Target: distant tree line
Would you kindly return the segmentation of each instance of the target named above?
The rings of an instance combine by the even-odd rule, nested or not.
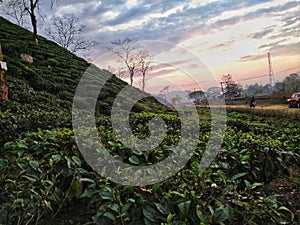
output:
[[[275,94],[284,96],[288,96],[295,92],[299,92],[300,90],[300,75],[296,73],[289,74],[291,75],[286,76],[282,82],[276,82],[273,87],[268,84],[265,85],[255,84],[247,86],[244,90],[244,93],[249,96],[266,95],[270,95]]]
[[[284,78],[282,82],[277,82],[272,86],[269,84],[262,85],[257,83],[249,85],[244,87],[234,82],[231,75],[224,75],[221,80],[221,84],[220,87],[210,87],[206,92],[199,90],[188,93],[190,99],[194,100],[194,102],[202,101],[207,98],[221,98],[225,97],[225,99],[243,98],[247,97],[256,96],[269,96],[273,98],[277,98],[279,100],[286,100],[287,97],[291,96],[291,94],[300,91],[300,74],[292,73]]]

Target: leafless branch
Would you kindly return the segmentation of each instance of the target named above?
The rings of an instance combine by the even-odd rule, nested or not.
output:
[[[146,76],[149,71],[153,69],[151,66],[152,56],[147,52],[143,50],[141,50],[138,55],[139,57],[139,66],[138,71],[141,73],[142,77],[142,88],[143,92],[145,90],[146,82]]]
[[[115,55],[117,55],[120,60],[124,63],[129,75],[130,81],[130,85],[134,84],[133,83],[133,79],[137,68],[139,64],[140,63],[138,54],[136,50],[137,50],[139,46],[137,44],[137,39],[131,39],[127,37],[126,39],[113,41],[111,42],[112,46],[113,47],[109,48]]]
[[[70,50],[70,51],[74,53],[80,50],[87,50],[96,45],[97,45],[97,42],[93,41],[85,40],[81,35],[83,31],[83,26],[79,23],[79,19],[73,14],[67,14],[61,17],[53,17],[51,21],[51,22],[46,29],[46,33],[48,37],[63,47]]]

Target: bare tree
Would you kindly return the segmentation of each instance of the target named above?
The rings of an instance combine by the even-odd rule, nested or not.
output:
[[[24,19],[25,16],[29,15],[31,20],[31,23],[33,28],[34,38],[36,42],[37,40],[37,25],[36,10],[39,9],[39,0],[8,0],[3,2],[6,3],[5,8],[5,13],[15,18],[19,25],[23,25]]]
[[[110,43],[114,46],[108,49],[118,56],[120,60],[124,63],[128,71],[130,80],[130,85],[134,84],[133,83],[133,78],[135,74],[137,68],[140,62],[139,61],[138,53],[136,51],[138,47],[137,43],[137,39],[134,39],[126,38],[123,40],[119,40],[121,39],[112,42]]]
[[[39,0],[30,0],[29,2],[25,0],[22,0],[25,11],[29,14],[31,21],[31,22],[33,29],[34,38],[37,43],[38,38],[37,37],[37,20],[35,12],[37,8],[38,10],[39,4]]]
[[[142,91],[146,90],[145,89],[146,82],[146,78],[147,72],[151,70],[153,68],[149,65],[151,65],[152,56],[147,52],[143,50],[141,50],[138,55],[139,59],[139,66],[138,71],[141,73],[142,77]]]
[[[151,64],[152,56],[146,51],[140,48],[140,47],[137,43],[137,39],[132,39],[128,37],[122,40],[118,40],[111,42],[112,45],[113,46],[107,49],[111,51],[116,55],[117,55],[120,61],[124,63],[125,69],[120,67],[118,74],[119,77],[129,76],[130,80],[130,85],[133,85],[133,80],[136,73],[141,73],[142,79],[141,85],[143,91],[145,90],[146,80],[146,74],[153,68],[149,65]]]
[[[23,27],[24,25],[24,17],[25,17],[27,13],[24,8],[22,1],[16,0],[11,0],[13,1],[8,1],[4,2],[3,6],[1,10],[3,13],[12,18],[15,19],[18,25]]]
[[[38,33],[38,29],[37,27],[38,25],[37,20],[36,11],[40,11],[40,0],[7,0],[5,1],[1,0],[0,3],[6,3],[6,11],[9,12],[9,15],[15,18],[17,21],[19,25],[23,25],[24,19],[25,16],[29,16],[31,21],[32,28],[33,28],[34,39],[37,43],[38,39],[37,37]],[[56,1],[57,0],[51,0],[51,8],[52,8]]]
[[[79,19],[73,14],[66,14],[66,15],[54,17],[51,19],[51,23],[47,26],[46,31],[47,36],[58,44],[74,53],[80,50],[86,50],[98,44],[94,41],[89,41],[84,39],[81,35],[83,31],[83,26],[79,23]]]

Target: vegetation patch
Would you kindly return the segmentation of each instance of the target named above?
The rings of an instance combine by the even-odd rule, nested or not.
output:
[[[205,170],[201,170],[201,160],[211,133],[211,116],[208,108],[197,108],[200,121],[199,143],[187,164],[178,172],[163,182],[141,187],[119,185],[96,173],[86,162],[76,144],[71,122],[71,111],[76,85],[89,64],[57,45],[41,37],[38,44],[32,43],[32,34],[0,18],[0,39],[8,66],[9,101],[0,101],[0,147],[0,224],[14,225],[37,224],[69,224],[142,225],[245,224],[299,224],[299,218],[299,173],[298,168],[300,164],[300,126],[295,120],[285,117],[275,121],[273,115],[268,116],[250,111],[228,111],[227,126],[220,152],[209,167]],[[181,122],[179,116],[149,96],[135,104],[129,115],[130,128],[137,138],[144,139],[150,135],[149,122],[154,118],[161,118],[167,127],[167,135],[160,145],[148,152],[141,149],[133,150],[122,145],[113,132],[110,117],[110,112],[114,97],[127,84],[112,75],[100,93],[96,107],[96,121],[99,137],[111,154],[123,162],[134,165],[147,165],[159,162],[171,154],[165,147],[175,145],[180,137]],[[32,64],[22,61],[19,55],[23,53],[29,54],[35,59]],[[93,66],[94,76],[98,75],[104,80],[108,73]]]

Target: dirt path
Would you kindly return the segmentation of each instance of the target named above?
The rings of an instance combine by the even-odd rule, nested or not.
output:
[[[288,106],[286,105],[282,105],[284,104],[280,105],[279,104],[277,105],[258,105],[254,108],[257,109],[266,109],[281,110],[292,111],[299,110],[300,112],[300,109],[296,108],[288,108]],[[243,105],[226,105],[226,107],[231,108],[249,108],[249,106],[245,104]]]

